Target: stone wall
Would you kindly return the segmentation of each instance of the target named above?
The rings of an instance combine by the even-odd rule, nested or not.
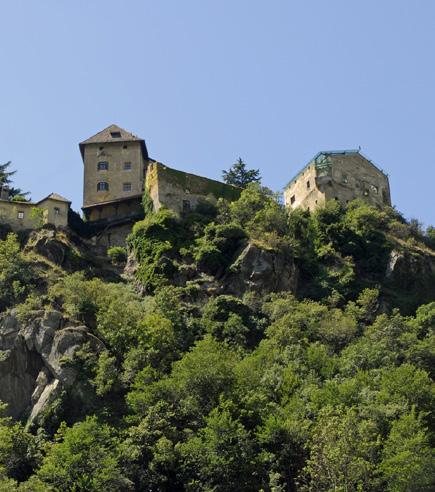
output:
[[[344,205],[355,199],[362,199],[375,206],[391,206],[391,198],[388,177],[379,169],[357,151],[325,153],[325,159],[321,162],[316,162],[316,158],[298,174],[286,188],[284,192],[285,205],[290,208],[300,207],[306,209],[312,210],[331,200],[338,200]]]
[[[187,212],[194,209],[201,201],[207,200],[215,203],[220,197],[230,201],[235,200],[240,196],[241,189],[218,181],[195,175],[172,169],[158,162],[152,161],[148,167],[146,182],[146,187],[153,201],[155,210],[157,210],[163,206],[178,213]]]
[[[331,157],[332,163],[332,178],[331,185],[325,186],[325,194],[326,200],[338,199],[343,204],[358,198],[362,199],[376,206],[391,206],[390,190],[389,188],[388,177],[379,170],[362,156],[358,154],[352,155],[339,155]]]
[[[97,246],[101,247],[103,250],[115,246],[119,246],[126,247],[126,240],[128,236],[131,232],[134,222],[133,221],[120,224],[108,225],[101,233],[93,237],[92,242]]]
[[[290,208],[302,207],[306,209],[313,210],[317,207],[325,203],[325,194],[321,191],[317,185],[316,180],[317,173],[314,164],[312,164],[302,171],[300,175],[290,183],[284,192],[284,201],[286,206]]]

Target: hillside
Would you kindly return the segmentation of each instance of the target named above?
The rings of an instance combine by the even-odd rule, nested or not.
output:
[[[336,201],[312,213],[298,209],[288,214],[270,191],[253,184],[234,203],[203,204],[181,218],[165,208],[135,224],[125,251],[116,247],[106,256],[75,232],[46,227],[20,237],[0,229],[0,399],[5,404],[0,417],[0,491],[205,491],[209,492],[294,491],[428,491],[434,488],[433,443],[433,387],[435,307],[435,237],[433,228],[424,233],[415,221],[408,222],[393,208],[378,209],[361,202],[352,202],[345,209]]]

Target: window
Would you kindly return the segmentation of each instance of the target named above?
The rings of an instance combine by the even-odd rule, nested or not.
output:
[[[310,190],[310,181],[307,181],[306,185],[308,190],[309,188]]]
[[[116,131],[117,132],[110,132],[112,138],[121,138],[121,133]]]
[[[123,149],[127,149],[129,147],[127,145],[123,145]]]
[[[97,170],[101,171],[104,170],[108,170],[109,168],[109,163],[106,161],[99,161],[97,165]]]
[[[345,174],[343,174],[342,177],[342,182],[343,184],[347,184],[348,182],[348,176]]]
[[[97,185],[97,191],[108,191],[109,189],[109,184],[106,182],[99,182]]]
[[[132,189],[132,184],[130,183],[123,183],[123,191],[126,192],[130,192]]]
[[[125,162],[123,168],[126,171],[130,171],[132,169],[132,165],[131,162]]]
[[[18,211],[17,216],[18,219],[24,219],[24,212],[22,211]]]
[[[60,209],[58,207],[54,207],[54,214],[56,215],[60,215]]]
[[[378,194],[379,189],[378,188],[378,187],[374,185],[370,185],[370,189],[373,193]]]
[[[290,200],[291,204],[294,204],[295,202],[295,195],[292,195]]]
[[[182,204],[183,210],[184,213],[189,212],[191,210],[190,201],[188,200],[183,200]]]

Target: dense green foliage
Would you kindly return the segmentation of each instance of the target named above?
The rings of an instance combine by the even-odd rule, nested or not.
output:
[[[12,178],[16,173],[16,171],[10,171],[11,162],[9,161],[3,164],[0,164],[0,190],[3,186],[7,186],[9,190],[9,195],[13,200],[18,201],[25,201],[27,200],[26,196],[29,195],[29,192],[23,192],[20,188],[12,187]]]
[[[223,180],[227,183],[242,188],[246,188],[247,185],[251,183],[258,182],[261,180],[260,171],[252,169],[250,170],[246,168],[246,165],[240,157],[235,164],[234,163],[228,171],[223,170],[222,174]]]
[[[44,424],[31,432],[9,418],[0,419],[0,490],[98,491],[103,490],[237,492],[330,491],[417,492],[433,490],[435,473],[433,457],[434,423],[431,412],[434,402],[435,300],[433,278],[409,271],[405,279],[385,276],[392,250],[418,258],[432,255],[429,235],[424,236],[392,209],[379,210],[362,203],[352,203],[345,209],[335,202],[313,213],[296,210],[288,215],[270,191],[253,183],[232,204],[205,205],[181,219],[166,209],[149,215],[135,226],[128,243],[138,262],[136,278],[144,290],[140,295],[127,283],[110,283],[82,272],[62,275],[48,284],[48,290],[39,297],[39,308],[57,308],[69,319],[81,322],[104,343],[104,350],[95,353],[90,346],[82,346],[70,363],[80,371],[82,391],[86,391],[86,402],[76,406],[74,393],[66,391]],[[275,253],[291,255],[301,273],[297,292],[274,292],[262,295],[252,291],[239,298],[221,291],[203,291],[198,279],[205,275],[219,283],[231,269],[239,251],[250,241]],[[29,265],[14,235],[0,244],[0,273],[2,309],[28,299],[17,308],[22,314],[37,301],[25,277]]]

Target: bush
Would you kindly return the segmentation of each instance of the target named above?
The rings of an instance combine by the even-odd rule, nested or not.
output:
[[[199,269],[211,274],[215,274],[219,271],[223,271],[232,263],[235,254],[247,236],[243,229],[236,224],[232,223],[228,224],[220,224],[212,223],[206,226],[203,236],[196,240],[196,244],[192,249],[193,257],[197,263]]]
[[[120,246],[115,246],[113,247],[112,247],[107,250],[107,254],[111,261],[116,264],[124,263],[127,259],[127,252],[125,248]]]
[[[0,241],[0,312],[14,303],[23,298],[28,291],[33,278],[32,270],[29,263],[25,261],[24,257],[20,250],[20,245],[17,237],[14,233],[9,233],[4,241]]]
[[[133,252],[139,263],[139,268],[136,274],[137,277],[147,292],[151,292],[157,287],[165,284],[175,273],[177,269],[174,259],[178,252],[179,247],[183,244],[185,233],[175,213],[166,209],[161,209],[157,212],[149,215],[142,221],[136,223],[128,239],[128,246]]]
[[[123,475],[117,460],[117,443],[114,438],[113,431],[110,427],[97,421],[96,417],[88,417],[84,422],[78,423],[69,428],[64,425],[60,427],[56,437],[57,442],[53,444],[44,460],[43,464],[38,473],[39,479],[56,490],[92,491],[99,492],[103,490],[118,491],[132,490],[132,483]]]

